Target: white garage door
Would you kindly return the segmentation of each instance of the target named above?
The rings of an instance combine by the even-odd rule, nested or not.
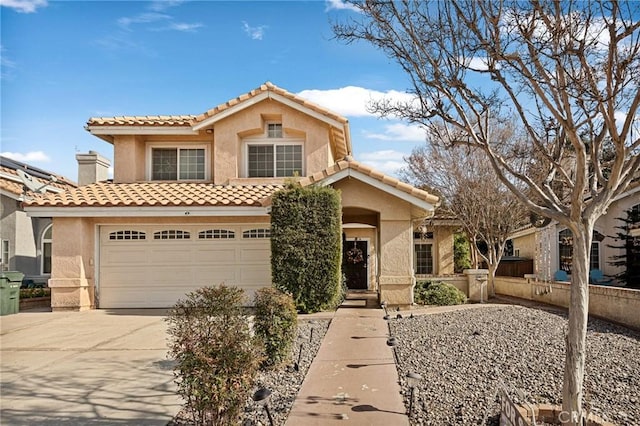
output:
[[[230,286],[239,286],[245,289],[249,304],[252,300],[254,290],[271,284],[269,228],[263,225],[240,225],[139,226],[135,225],[101,226],[100,231],[100,257],[98,291],[99,308],[163,308],[170,307],[187,293],[201,287],[215,285],[223,283]]]

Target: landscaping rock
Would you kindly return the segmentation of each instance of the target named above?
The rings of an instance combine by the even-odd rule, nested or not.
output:
[[[561,404],[564,363],[564,338],[567,328],[567,318],[564,313],[514,306],[495,306],[389,321],[391,333],[399,340],[397,351],[400,362],[398,367],[403,396],[408,408],[410,391],[407,386],[405,376],[410,371],[420,374],[423,379],[415,391],[414,412],[411,425],[498,425],[499,409],[497,393],[501,382],[508,386],[510,397],[517,401],[516,388],[523,391],[527,401],[533,404]],[[637,401],[640,384],[640,333],[599,320],[590,320],[588,330],[584,404],[604,419],[620,425],[640,425],[640,406]]]

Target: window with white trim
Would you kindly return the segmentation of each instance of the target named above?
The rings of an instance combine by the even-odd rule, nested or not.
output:
[[[572,232],[568,229],[564,229],[558,233],[559,269],[565,271],[570,275],[572,271],[573,251],[573,237]],[[600,243],[604,238],[605,236],[594,230],[592,236],[592,240],[590,252],[590,269],[600,269]]]
[[[267,126],[267,137],[270,138],[281,138],[283,137],[283,133],[282,124],[280,123],[268,123]]]
[[[9,240],[2,240],[1,242],[0,255],[0,262],[2,271],[6,271],[9,270],[10,264],[9,266],[10,258],[10,244]]]
[[[206,180],[206,149],[203,147],[192,146],[186,147],[156,146],[152,146],[150,156],[151,160],[150,169],[150,180]]]
[[[188,231],[176,230],[166,230],[162,231],[154,232],[154,240],[167,240],[186,239],[190,239],[190,234]]]
[[[117,231],[109,233],[109,240],[146,240],[146,233],[141,231],[131,230],[120,230],[122,231]]]
[[[52,225],[49,225],[45,230],[42,237],[41,244],[41,274],[51,274],[52,258]]]
[[[230,230],[222,229],[211,229],[209,230],[200,231],[198,237],[200,239],[235,239],[235,232]]]
[[[259,144],[248,144],[247,148],[248,162],[247,172],[249,178],[260,177],[291,177],[296,175],[303,176],[303,170],[302,145],[289,143],[283,144],[269,144],[261,143]]]
[[[243,239],[255,239],[270,238],[271,234],[270,233],[270,229],[268,228],[260,228],[258,229],[254,229],[248,230],[243,232]]]

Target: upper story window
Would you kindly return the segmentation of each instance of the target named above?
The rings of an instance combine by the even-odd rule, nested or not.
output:
[[[296,144],[249,144],[247,148],[248,152],[248,177],[289,177],[297,175],[302,175],[302,145]]]
[[[282,124],[280,123],[268,123],[267,126],[267,137],[270,138],[281,138],[283,137]]]
[[[244,152],[245,158],[243,166],[244,170],[244,176],[251,178],[278,178],[304,175],[303,140],[299,138],[295,138],[290,135],[285,134],[282,124],[278,122],[267,122],[262,135],[248,138],[244,140]]]
[[[202,180],[206,179],[206,149],[203,147],[185,147],[153,146],[151,149],[151,155],[150,176],[151,180]]]

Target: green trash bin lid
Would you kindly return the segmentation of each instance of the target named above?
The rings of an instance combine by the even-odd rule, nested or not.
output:
[[[5,271],[0,274],[0,278],[5,278],[7,281],[12,282],[22,282],[24,275],[22,272],[16,271]]]

